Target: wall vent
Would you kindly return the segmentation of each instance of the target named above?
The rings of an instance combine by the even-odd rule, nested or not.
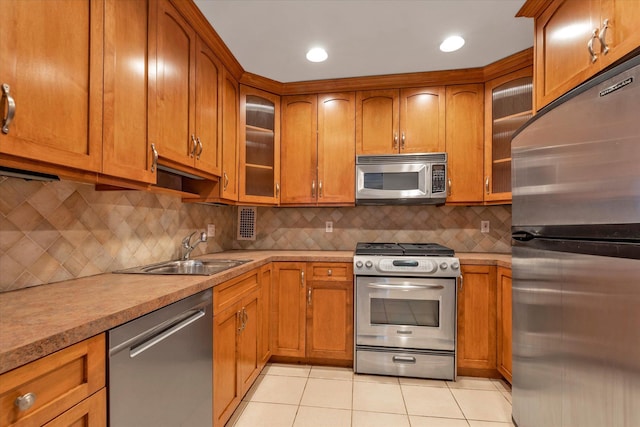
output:
[[[250,240],[255,241],[256,237],[256,207],[251,207],[240,206],[238,209],[238,225],[237,240]]]

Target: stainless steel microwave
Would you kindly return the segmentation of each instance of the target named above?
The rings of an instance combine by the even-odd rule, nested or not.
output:
[[[356,157],[356,205],[410,204],[442,204],[446,201],[447,187],[447,153],[426,153],[424,154],[366,155]]]

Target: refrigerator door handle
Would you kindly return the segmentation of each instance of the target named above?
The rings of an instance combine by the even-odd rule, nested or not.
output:
[[[522,242],[526,242],[535,239],[536,237],[534,234],[526,231],[514,231],[512,234],[512,239],[518,241]]]

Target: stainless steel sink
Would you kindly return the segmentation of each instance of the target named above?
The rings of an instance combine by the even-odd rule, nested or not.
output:
[[[139,274],[164,275],[212,275],[243,264],[252,260],[239,260],[216,259],[212,260],[182,260],[170,261],[143,266],[136,267],[124,270],[114,271],[114,273]]]

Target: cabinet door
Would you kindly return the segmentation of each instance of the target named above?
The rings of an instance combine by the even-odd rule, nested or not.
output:
[[[75,427],[79,426],[96,427],[107,427],[107,413],[106,406],[107,404],[106,389],[104,388],[98,392],[87,398],[51,421],[43,425],[43,427]]]
[[[402,89],[400,93],[400,153],[445,152],[445,87],[434,87],[432,88],[418,88]]]
[[[587,79],[598,71],[599,62],[592,62],[587,46],[594,30],[597,31],[600,26],[599,19],[599,0],[555,0],[535,21],[535,51],[536,73],[535,79],[536,109],[540,109],[550,102]],[[594,52],[598,53],[599,47],[599,42],[596,38],[593,42]]]
[[[272,354],[279,356],[305,357],[305,317],[306,302],[305,263],[285,262],[273,263],[272,300]]]
[[[307,318],[306,357],[311,358],[317,358],[348,361],[353,359],[353,283],[352,264],[348,263],[309,263],[310,278],[307,289]],[[323,278],[318,272],[326,272]]]
[[[15,116],[10,124],[8,133],[0,132],[0,153],[18,157],[34,163],[41,162],[96,172],[101,168],[102,150],[103,33],[104,0],[82,1],[53,1],[47,0],[27,1],[12,0],[2,2],[2,23],[0,30],[0,84],[7,85],[15,103]]]
[[[461,269],[462,275],[462,282],[458,294],[457,352],[458,375],[493,376],[497,375],[496,368],[496,266],[463,265]]]
[[[271,314],[272,266],[269,264],[261,267],[259,279],[260,283],[259,316],[258,345],[259,368],[265,367],[271,355]]]
[[[220,176],[222,150],[221,137],[222,128],[218,126],[219,110],[219,95],[218,90],[220,86],[222,77],[221,64],[210,48],[199,37],[197,38],[195,64],[196,68],[195,79],[195,133],[197,145],[195,152],[195,167],[199,170],[205,171],[216,176]]]
[[[241,329],[238,347],[238,380],[241,397],[246,393],[259,373],[258,336],[258,332],[260,327],[259,308],[259,292],[254,292],[243,298],[240,316]]]
[[[156,183],[156,176],[151,147],[155,140],[155,46],[157,15],[157,2],[153,0],[133,1],[106,0],[105,8],[104,89],[103,156],[102,172],[108,175],[148,183]]]
[[[283,96],[281,104],[282,123],[281,146],[281,187],[280,204],[315,204],[318,196],[319,184],[317,177],[317,96],[313,95]]]
[[[181,165],[193,166],[194,160],[195,145],[193,103],[195,96],[195,67],[193,63],[195,55],[196,35],[193,29],[168,0],[160,0],[158,18],[157,106],[158,140],[158,150],[160,157],[177,163]]]
[[[280,157],[280,97],[276,95],[249,87],[240,85],[240,137],[239,200],[245,202],[272,204],[277,204],[279,199]]]
[[[485,140],[484,159],[485,177],[484,198],[485,202],[496,203],[502,202],[510,203],[512,198],[511,189],[511,141],[513,133],[532,117],[533,110],[532,97],[532,67],[526,68],[488,82],[485,86]]]
[[[463,203],[467,204],[482,203],[483,199],[483,155],[484,91],[482,83],[466,85],[450,86],[446,87],[446,151],[448,155],[448,166],[449,194],[447,198],[447,203]]]
[[[395,90],[384,90],[362,91],[356,93],[356,154],[394,154],[399,152],[399,92]]]
[[[222,157],[222,168],[221,181],[222,181],[220,197],[227,200],[238,201],[238,170],[239,164],[238,153],[239,107],[239,87],[237,82],[225,68],[224,70],[222,84]]]
[[[318,204],[355,204],[355,96],[354,92],[342,93],[318,95],[318,141],[317,145],[318,159]]]
[[[512,380],[512,278],[511,269],[502,267],[498,267],[497,274],[497,369],[511,384]]]
[[[242,396],[238,380],[238,344],[240,335],[239,326],[239,317],[241,310],[241,304],[235,304],[214,315],[214,326],[213,383],[213,403],[214,427],[223,426],[240,402]]]
[[[628,53],[640,46],[640,31],[638,31],[638,23],[640,23],[640,2],[632,0],[601,0],[602,8],[600,18],[600,34],[602,33],[605,20],[609,20],[605,33],[604,38],[606,46],[599,45],[600,53],[601,67],[603,68],[611,64],[621,58]],[[607,52],[606,47],[609,48]]]

